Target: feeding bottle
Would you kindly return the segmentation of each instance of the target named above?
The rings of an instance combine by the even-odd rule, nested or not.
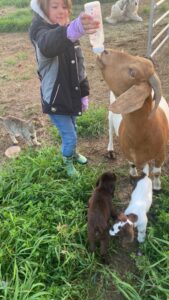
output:
[[[96,53],[101,53],[104,49],[104,35],[103,26],[101,9],[100,2],[98,1],[92,1],[94,2],[89,2],[84,5],[85,12],[93,17],[95,21],[96,20],[99,21],[100,25],[96,32],[97,33],[91,34],[89,36],[90,42],[93,48],[93,52]]]

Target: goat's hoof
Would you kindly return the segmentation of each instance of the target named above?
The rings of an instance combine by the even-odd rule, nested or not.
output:
[[[138,249],[137,253],[138,254],[136,255],[141,257],[143,254],[141,250],[139,249]]]
[[[108,256],[106,255],[101,255],[101,263],[107,265],[109,265],[110,262]]]
[[[130,175],[129,181],[131,185],[134,185],[136,182],[137,176],[134,176]]]
[[[116,159],[116,155],[114,151],[108,151],[107,157],[109,158],[107,159],[115,160]]]
[[[160,191],[154,190],[153,191],[153,195],[155,196],[159,196],[157,195],[163,194],[168,197],[169,197],[169,191],[167,191],[164,189],[160,189]]]
[[[162,192],[163,194],[163,189],[161,189],[157,190],[153,189],[153,195],[157,196],[161,194]]]

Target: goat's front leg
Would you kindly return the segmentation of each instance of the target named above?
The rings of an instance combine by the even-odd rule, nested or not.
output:
[[[130,15],[130,19],[134,21],[142,22],[143,20],[141,17],[136,14],[137,15]]]
[[[10,137],[14,145],[17,145],[18,143],[18,142],[14,134],[10,133]]]
[[[32,141],[35,146],[40,146],[41,144],[41,143],[37,141],[37,137],[35,133],[34,139],[33,137]]]
[[[113,114],[110,110],[108,115],[109,131],[109,139],[108,146],[107,151],[108,149],[108,154],[109,158],[114,159],[115,159],[114,145],[113,142],[114,129],[113,122]]]
[[[140,225],[138,225],[137,230],[138,230],[138,234],[137,239],[139,243],[143,243],[145,239],[146,233],[147,224],[148,220],[146,215],[144,218],[144,222]]]
[[[153,185],[153,190],[156,191],[160,191],[161,189],[161,183],[160,179],[161,171],[161,167],[153,167],[152,173],[153,177],[153,181],[152,179]]]
[[[113,113],[110,109],[108,116],[109,130],[109,137],[108,150],[109,156],[111,159],[115,159],[115,155],[113,139],[115,133],[117,137],[119,134],[119,130],[120,124],[122,120],[122,116],[121,114],[117,114]],[[113,92],[111,90],[110,95],[110,106],[111,108],[111,104],[116,101],[116,98]]]
[[[88,237],[89,247],[91,252],[95,252],[96,248],[95,233],[94,229],[90,227],[89,229],[88,227]]]
[[[129,162],[129,168],[130,166],[129,173],[131,177],[135,177],[138,176],[138,173],[135,165],[131,162]]]
[[[104,236],[101,237],[100,244],[100,254],[102,258],[103,263],[104,263],[108,264],[109,262],[107,253],[108,249],[109,241],[109,236],[107,232],[106,232]]]

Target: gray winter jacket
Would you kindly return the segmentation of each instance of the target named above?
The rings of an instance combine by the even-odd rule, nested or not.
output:
[[[30,3],[33,3],[32,8],[34,10],[35,14],[29,31],[31,40],[35,49],[38,68],[38,72],[41,83],[41,92],[42,108],[44,113],[64,115],[81,115],[82,111],[81,98],[85,96],[89,95],[89,86],[84,67],[84,58],[81,50],[79,41],[72,43],[67,37],[67,26],[62,26],[50,24],[50,22],[39,8],[36,0],[34,0]]]

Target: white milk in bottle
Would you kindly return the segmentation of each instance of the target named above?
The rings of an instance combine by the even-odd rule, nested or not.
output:
[[[98,54],[102,52],[104,49],[104,35],[103,26],[101,9],[100,2],[98,1],[92,1],[94,2],[89,2],[84,5],[85,12],[93,17],[95,21],[96,20],[99,21],[100,25],[100,26],[94,34],[89,34],[89,36],[90,42],[93,48],[93,52]]]

